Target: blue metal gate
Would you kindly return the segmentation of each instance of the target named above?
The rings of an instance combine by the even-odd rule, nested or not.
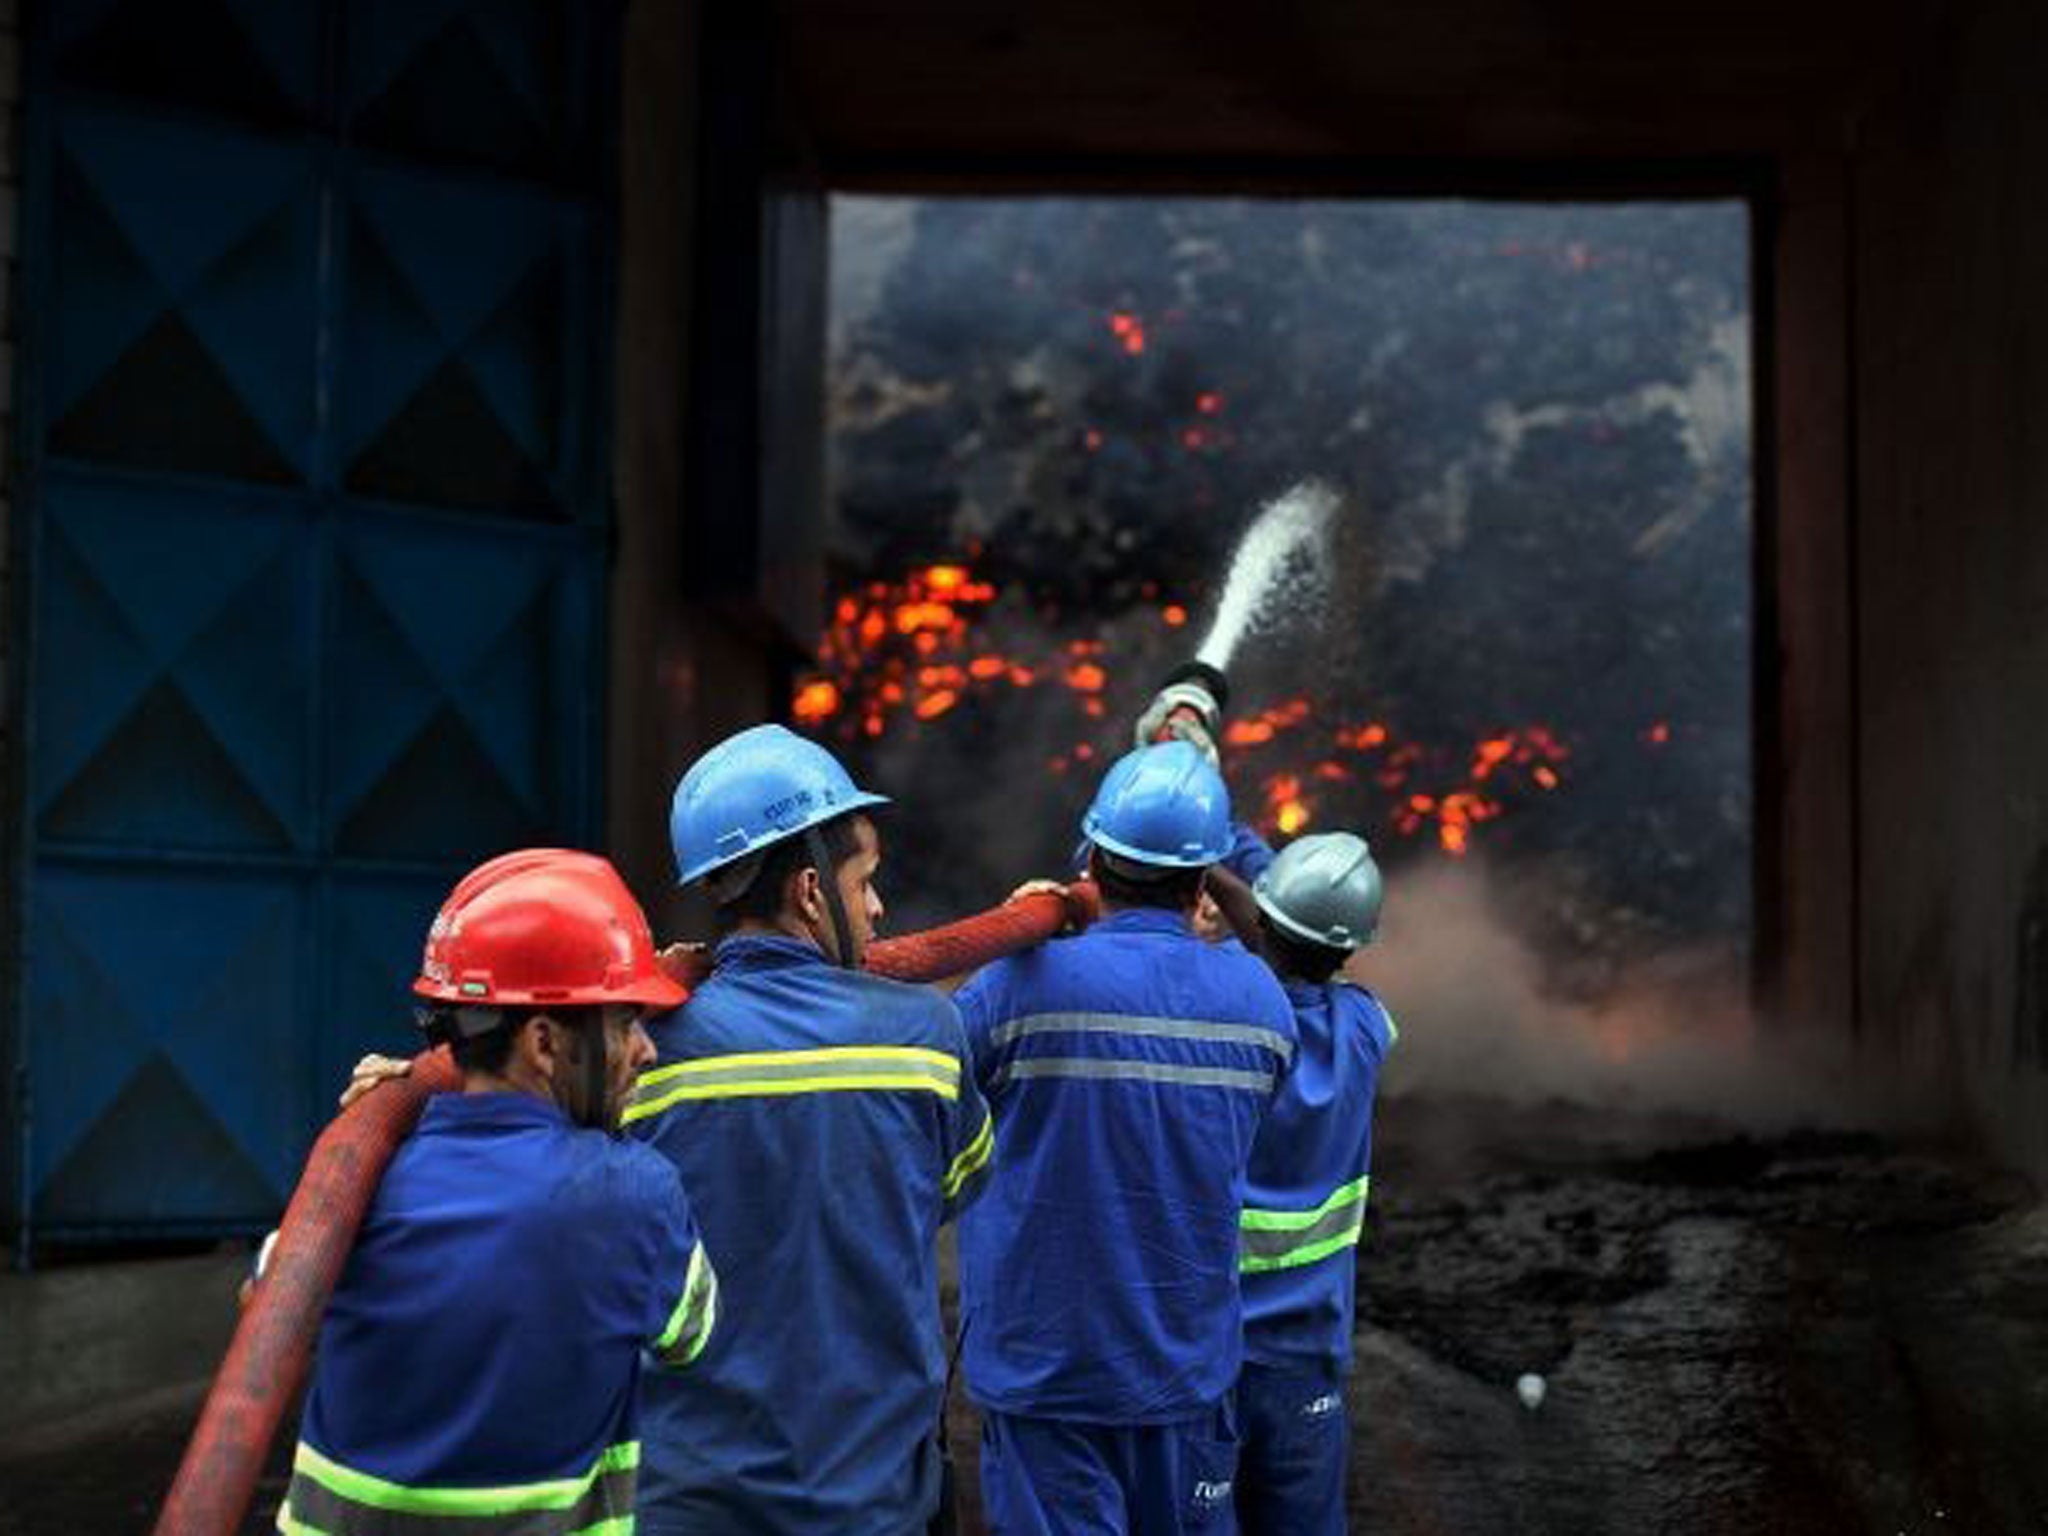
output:
[[[16,645],[25,655],[21,763],[15,1218],[48,1237],[235,1232],[272,1219],[348,1062],[368,1044],[405,1045],[403,988],[436,897],[470,861],[519,842],[590,840],[596,824],[603,630],[609,8],[558,0],[58,0],[39,7],[29,53]]]

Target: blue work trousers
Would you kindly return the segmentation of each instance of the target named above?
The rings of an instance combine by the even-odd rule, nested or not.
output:
[[[1228,1399],[1197,1419],[1168,1425],[1110,1426],[984,1412],[981,1448],[981,1480],[986,1517],[993,1536],[1234,1536],[1232,1488],[1237,1450],[1233,1407]]]
[[[1238,1379],[1236,1402],[1241,1441],[1234,1500],[1242,1536],[1343,1536],[1346,1531],[1345,1495],[1349,1437],[1343,1371],[1335,1364],[1280,1368],[1245,1360]]]

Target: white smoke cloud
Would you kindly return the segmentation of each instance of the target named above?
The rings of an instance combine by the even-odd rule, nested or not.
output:
[[[1502,915],[1512,905],[1480,859],[1416,863],[1392,879],[1379,939],[1348,968],[1355,979],[1373,988],[1392,1011],[1403,1034],[1382,1080],[1382,1095],[1396,1099],[1454,1093],[1529,1103],[1548,1101],[1697,1120],[1764,1134],[1797,1128],[1910,1127],[1909,1095],[1860,1067],[1852,1071],[1847,1045],[1796,1025],[1760,1019],[1750,1006],[1741,958],[1728,950],[1668,951],[1627,969],[1595,999],[1563,995],[1550,966]]]

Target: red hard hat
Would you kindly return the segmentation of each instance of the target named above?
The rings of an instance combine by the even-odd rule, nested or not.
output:
[[[659,968],[647,919],[611,864],[597,855],[560,849],[526,849],[503,855],[473,870],[451,891],[430,929],[415,993],[428,1000],[470,1006],[635,1004],[659,1008],[678,1006],[688,994]]]

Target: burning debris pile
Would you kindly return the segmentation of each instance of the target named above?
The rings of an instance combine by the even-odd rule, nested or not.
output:
[[[815,671],[799,679],[794,716],[924,802],[891,839],[936,908],[1062,861],[1092,769],[1127,746],[1132,713],[1231,600],[1225,578],[1252,511],[1306,466],[1329,480],[1336,509],[1312,572],[1323,593],[1235,656],[1225,765],[1248,818],[1281,835],[1324,824],[1363,829],[1389,862],[1486,850],[1494,865],[1541,873],[1570,946],[1600,945],[1603,935],[1739,937],[1748,920],[1746,249],[1738,207],[843,200],[835,206],[833,406],[838,581]]]

